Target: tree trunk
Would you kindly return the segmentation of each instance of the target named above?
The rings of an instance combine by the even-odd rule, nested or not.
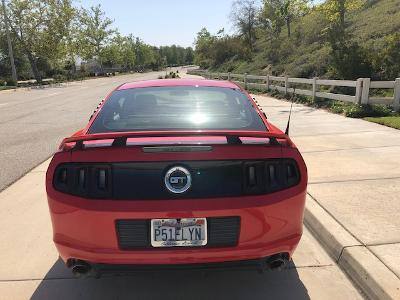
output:
[[[249,30],[248,35],[248,41],[251,53],[252,51],[253,53],[253,39],[252,35],[251,30]]]
[[[36,80],[38,84],[42,83],[42,78],[39,71],[37,67],[37,63],[36,60],[30,51],[26,50],[26,53],[31,66],[32,71]]]
[[[77,71],[75,59],[74,54],[70,53],[70,57],[72,70],[71,70],[73,75],[75,75]]]
[[[289,38],[291,35],[291,25],[290,18],[286,18],[286,23],[288,35]]]
[[[345,13],[346,11],[345,0],[339,0],[339,9],[340,21],[340,25],[343,30],[345,27]]]

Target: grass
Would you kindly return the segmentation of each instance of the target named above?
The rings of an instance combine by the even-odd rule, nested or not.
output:
[[[383,125],[397,129],[400,129],[400,116],[388,116],[384,117],[367,117],[363,119],[365,120]]]

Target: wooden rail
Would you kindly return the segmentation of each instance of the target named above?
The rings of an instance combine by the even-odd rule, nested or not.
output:
[[[400,77],[393,81],[373,81],[369,78],[360,78],[354,81],[348,80],[330,80],[314,78],[310,79],[302,78],[295,78],[284,76],[273,76],[269,75],[263,76],[247,74],[221,73],[213,73],[202,70],[189,70],[190,74],[202,76],[206,78],[224,80],[228,80],[244,86],[245,89],[252,87],[267,91],[272,90],[277,90],[284,93],[294,93],[302,95],[310,96],[314,101],[316,97],[355,103],[358,104],[379,104],[392,106],[395,111],[400,111]],[[321,87],[350,87],[355,89],[354,95],[341,94],[328,92],[327,89],[321,89]],[[393,89],[393,97],[375,97],[370,95],[371,89]],[[300,84],[302,87],[295,87],[294,84]]]

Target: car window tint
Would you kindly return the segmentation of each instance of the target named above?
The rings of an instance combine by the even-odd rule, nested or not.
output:
[[[191,130],[195,129],[224,130],[266,130],[265,126],[254,108],[245,94],[238,90],[228,88],[210,87],[198,87],[177,86],[173,87],[155,87],[119,90],[115,91],[105,103],[98,116],[89,129],[89,133],[95,133],[119,131],[171,130]]]

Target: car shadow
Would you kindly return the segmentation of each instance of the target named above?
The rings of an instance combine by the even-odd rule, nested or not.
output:
[[[254,270],[198,271],[194,270],[166,271],[133,273],[129,275],[104,275],[99,279],[92,278],[78,279],[73,278],[70,271],[64,265],[60,258],[48,272],[34,292],[31,298],[32,300],[55,299],[59,300],[70,299],[192,299],[310,299],[306,288],[300,279],[295,266],[292,262],[282,271],[267,271],[261,274]]]

